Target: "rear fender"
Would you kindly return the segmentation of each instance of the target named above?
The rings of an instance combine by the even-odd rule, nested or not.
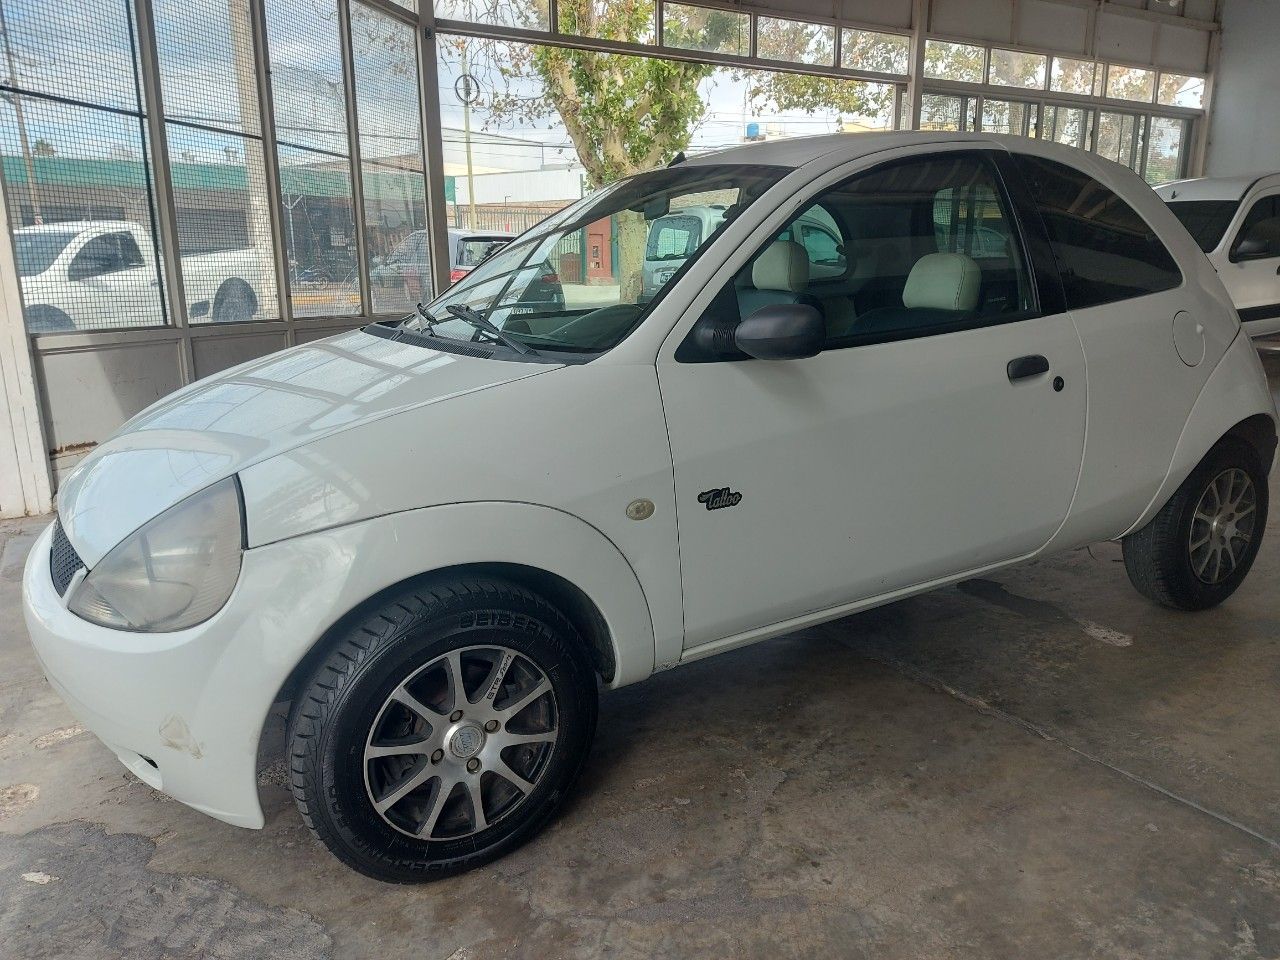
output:
[[[1277,413],[1260,359],[1249,337],[1239,333],[1235,338],[1201,390],[1181,434],[1164,481],[1137,521],[1121,537],[1144,527],[1173,495],[1178,488],[1219,440],[1236,430],[1243,438],[1253,443],[1264,457],[1263,469],[1269,471],[1274,457]],[[1264,420],[1269,422],[1269,431],[1258,427]]]

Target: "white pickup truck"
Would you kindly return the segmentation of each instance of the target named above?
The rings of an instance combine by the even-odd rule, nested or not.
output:
[[[37,333],[163,325],[165,318],[153,241],[143,225],[126,221],[75,221],[23,227],[14,231],[15,253],[28,331]],[[263,302],[262,289],[270,289],[271,258],[252,246],[182,257],[182,274],[189,319],[193,322],[231,322],[253,320]]]

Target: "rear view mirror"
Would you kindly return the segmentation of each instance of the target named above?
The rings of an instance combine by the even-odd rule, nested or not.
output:
[[[826,337],[825,321],[817,308],[803,304],[775,304],[762,307],[740,322],[734,334],[734,340],[738,349],[753,358],[770,360],[797,359],[815,356],[822,350]]]
[[[1232,259],[1236,261],[1246,261],[1266,258],[1273,255],[1270,246],[1265,240],[1254,238],[1247,238],[1242,240],[1237,244]]]
[[[641,207],[640,212],[642,212],[644,220],[651,222],[667,215],[670,211],[670,199],[667,197],[659,197],[648,201]]]

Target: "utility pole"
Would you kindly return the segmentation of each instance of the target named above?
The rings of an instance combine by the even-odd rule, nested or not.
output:
[[[271,214],[268,206],[272,201],[264,191],[256,191],[253,187],[253,167],[251,160],[254,143],[252,133],[262,133],[259,112],[257,78],[252,35],[247,6],[243,11],[236,0],[228,0],[227,10],[232,42],[238,113],[242,131],[246,134],[243,161],[245,171],[247,235],[251,247],[259,258],[273,249]],[[228,164],[233,163],[233,158],[228,156]]]
[[[28,198],[31,204],[34,224],[43,223],[42,213],[39,201],[39,191],[36,181],[33,155],[30,148],[21,98],[15,90],[11,91],[8,98],[13,106],[25,171]],[[11,88],[17,88],[17,74],[5,9],[4,0],[0,0],[0,34],[2,34],[8,74],[7,80]]]
[[[464,143],[466,163],[469,209],[469,229],[476,230],[476,204],[475,200],[471,135],[471,109],[472,101],[478,93],[474,88],[475,80],[470,76],[465,41],[461,49],[460,65],[462,74],[460,79],[462,84],[461,97],[464,109]]]

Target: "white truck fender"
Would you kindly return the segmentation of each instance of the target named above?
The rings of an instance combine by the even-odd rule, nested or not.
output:
[[[1214,445],[1235,426],[1252,417],[1264,416],[1270,419],[1273,437],[1278,416],[1261,362],[1249,336],[1241,332],[1235,338],[1205,383],[1185,423],[1163,482],[1136,522],[1121,537],[1144,527],[1166,503]],[[1269,472],[1271,464],[1269,460],[1262,467]]]

